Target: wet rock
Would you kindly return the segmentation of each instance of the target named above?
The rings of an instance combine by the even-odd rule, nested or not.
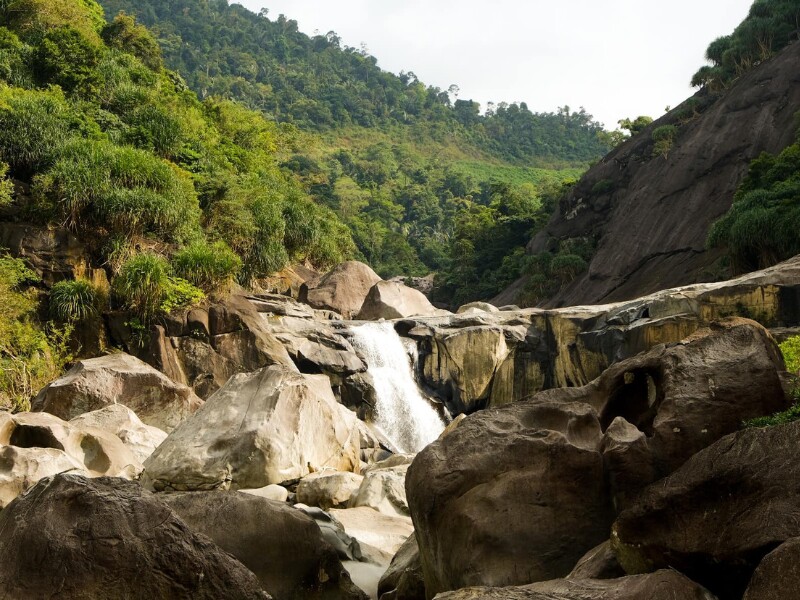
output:
[[[145,463],[144,481],[158,489],[195,490],[257,488],[303,477],[312,472],[330,468],[340,471],[357,471],[360,467],[359,434],[355,415],[336,402],[327,377],[320,375],[304,375],[279,366],[272,366],[253,373],[236,375],[220,390],[212,396],[198,412],[174,430]]]
[[[13,502],[0,513],[0,529],[5,533],[0,539],[0,596],[11,598],[57,598],[65,600],[120,598],[138,599],[169,598],[252,600],[269,598],[254,574],[204,536],[198,535],[165,504],[133,482],[110,478],[88,479],[73,475],[59,475],[41,481],[26,494]]]
[[[344,600],[366,600],[366,595],[354,586],[333,548],[324,541],[321,531],[311,518],[285,504],[237,492],[189,492],[158,496],[176,512],[178,516],[194,530],[207,536],[221,548],[234,556],[256,575],[264,588],[277,600],[319,600],[333,598]]]
[[[439,592],[475,585],[501,586],[528,583],[566,576],[584,553],[607,539],[612,517],[606,492],[600,448],[602,434],[597,414],[590,406],[578,402],[530,401],[479,412],[463,420],[457,428],[419,453],[409,469],[406,486],[429,597]]]
[[[32,410],[47,412],[67,420],[112,404],[121,404],[133,410],[144,423],[168,432],[196,411],[202,404],[202,400],[184,385],[174,382],[149,365],[134,357],[123,353],[117,353],[97,358],[79,361],[68,373],[45,387],[32,402]]]

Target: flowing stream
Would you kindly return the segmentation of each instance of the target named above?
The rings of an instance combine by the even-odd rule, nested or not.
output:
[[[391,323],[382,322],[359,325],[351,328],[352,343],[366,361],[368,372],[372,377],[376,394],[375,423],[400,452],[416,453],[438,437],[446,425],[431,405],[422,395],[415,381],[409,356],[405,346]]]

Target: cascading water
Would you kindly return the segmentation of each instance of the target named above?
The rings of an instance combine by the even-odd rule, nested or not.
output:
[[[351,328],[352,342],[367,364],[368,372],[372,377],[376,394],[375,423],[400,452],[415,453],[437,438],[446,425],[430,404],[422,396],[415,382],[407,351],[391,323],[385,322],[359,325]]]

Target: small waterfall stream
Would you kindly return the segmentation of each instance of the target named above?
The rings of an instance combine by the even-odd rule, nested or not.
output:
[[[427,400],[422,396],[414,378],[408,354],[403,342],[390,322],[360,324],[351,328],[352,343],[365,360],[373,380],[376,393],[375,423],[400,452],[415,454],[437,438],[446,425]]]

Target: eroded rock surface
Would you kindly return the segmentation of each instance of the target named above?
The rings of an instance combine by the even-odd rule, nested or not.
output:
[[[45,387],[32,402],[32,410],[46,412],[67,420],[112,404],[121,404],[133,410],[143,422],[168,432],[193,413],[202,405],[202,400],[186,386],[171,380],[162,373],[135,357],[122,353],[80,361],[65,375]]]
[[[428,595],[472,585],[508,586],[566,576],[583,554],[606,539],[613,518],[606,493],[600,444],[602,436],[598,415],[589,405],[577,402],[527,401],[471,415],[449,434],[420,451],[408,471],[407,485],[408,501],[415,527]]]
[[[354,318],[361,308],[370,290],[381,278],[368,266],[357,261],[347,261],[336,266],[333,270],[316,280],[308,281],[301,286],[299,299],[317,309],[328,309],[336,311],[346,319]]]
[[[396,282],[386,281],[378,281],[369,291],[360,310],[355,318],[362,320],[396,319],[414,316],[431,316],[437,314],[437,309],[429,301],[426,296],[417,290]]]
[[[299,478],[328,467],[338,471],[358,471],[360,467],[359,432],[355,415],[335,401],[327,377],[320,375],[304,375],[280,366],[271,366],[253,373],[236,375],[220,390],[212,396],[198,412],[173,431],[146,462],[144,480],[156,489],[195,490],[258,488]]]
[[[752,573],[766,554],[784,542],[800,536],[800,461],[796,460],[796,451],[800,444],[800,423],[760,429],[749,429],[727,436],[694,456],[669,477],[647,488],[631,506],[620,514],[614,525],[611,540],[618,559],[628,573],[641,573],[664,567],[675,568],[703,584],[722,599],[741,598]]]

